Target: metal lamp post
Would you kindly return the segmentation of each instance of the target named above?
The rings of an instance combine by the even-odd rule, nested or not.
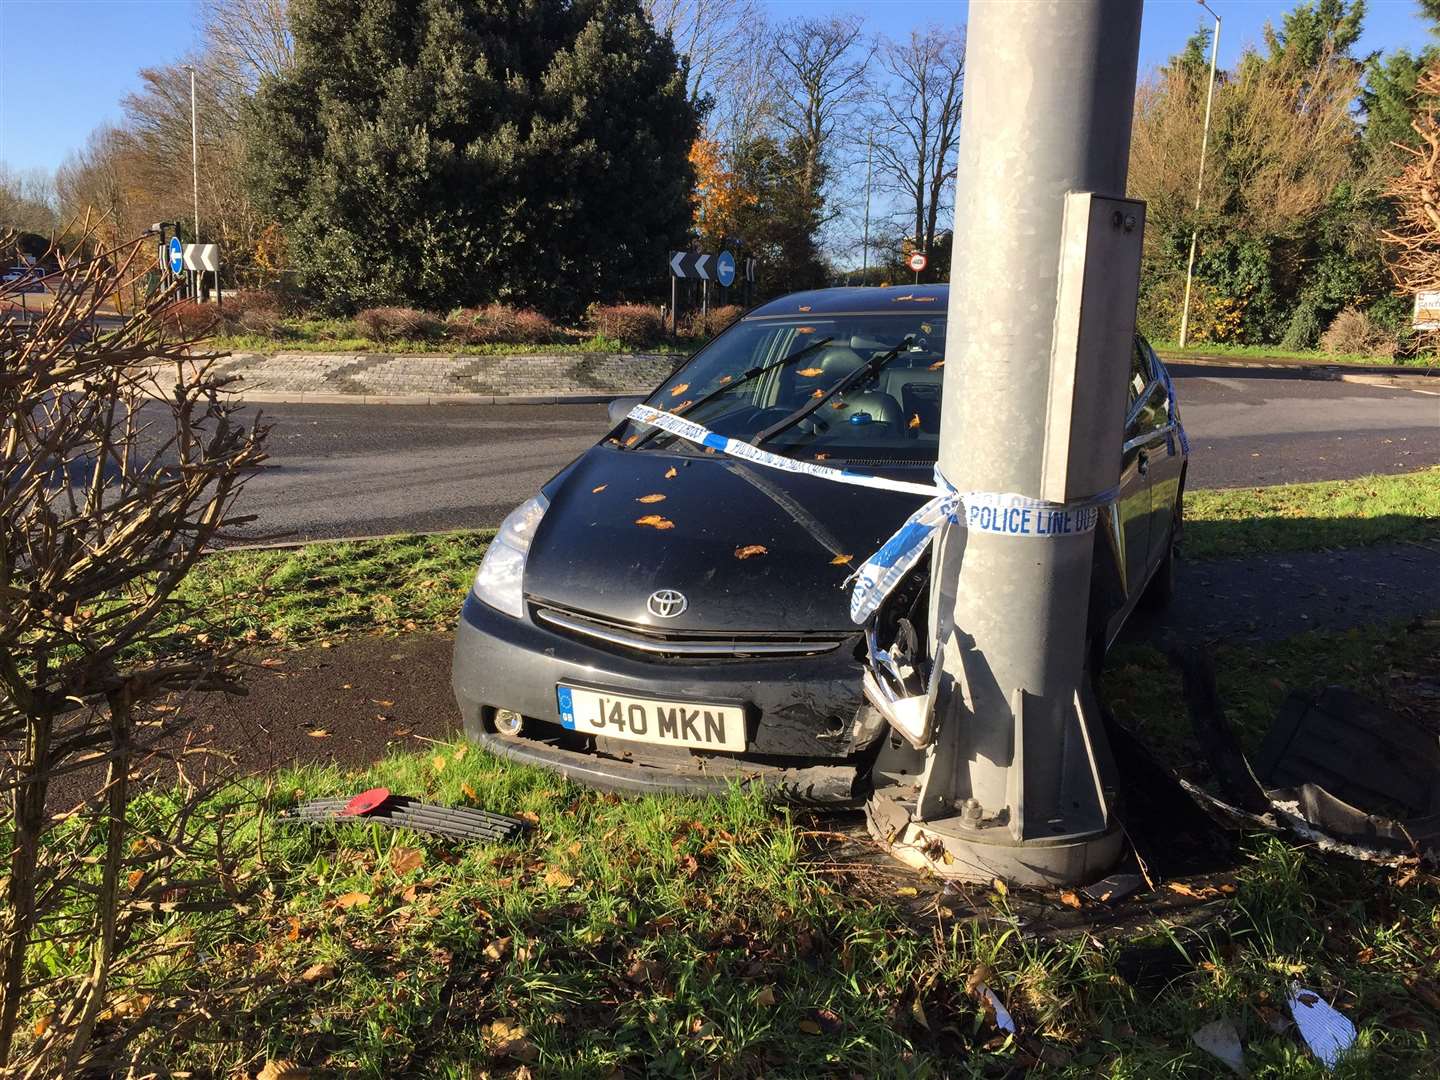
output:
[[[198,213],[198,134],[195,71],[194,65],[184,65],[190,76],[190,88],[192,131],[192,182],[195,243],[199,243],[200,235]],[[199,298],[199,271],[192,271],[192,287],[194,295]]]
[[[1209,75],[1196,191],[1195,210],[1198,219],[1201,202],[1208,144],[1208,130],[1211,116],[1221,22],[1221,18],[1202,0],[1196,1],[1216,20],[1212,40]],[[1189,311],[1198,238],[1198,221],[1193,228],[1188,259],[1179,340],[1179,345],[1182,349],[1187,346]]]

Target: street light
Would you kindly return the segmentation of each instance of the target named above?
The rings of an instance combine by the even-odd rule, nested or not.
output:
[[[198,216],[198,135],[196,97],[195,68],[188,64],[184,67],[189,71],[192,121],[192,163],[193,207],[195,242],[199,243],[200,235]],[[198,299],[198,272],[194,279],[195,293]]]
[[[1186,279],[1179,339],[1180,348],[1185,348],[1188,340],[1188,328],[1189,310],[1198,237],[1198,214],[1200,210],[1208,142],[1208,130],[1210,121],[1216,70],[1216,62],[1221,25],[1221,18],[1202,0],[1197,0],[1198,4],[1214,17],[1215,25],[1212,40],[1209,76],[1195,202],[1196,223],[1192,227],[1192,234],[1187,265]]]

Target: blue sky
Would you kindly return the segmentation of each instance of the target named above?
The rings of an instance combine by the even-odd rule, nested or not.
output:
[[[197,4],[189,0],[0,0],[0,161],[13,167],[53,169],[100,123],[120,119],[120,98],[137,87],[137,69],[174,62],[196,42]],[[899,37],[918,25],[964,22],[964,0],[762,0],[775,18],[851,11],[864,15],[871,30]],[[1141,70],[1155,67],[1178,49],[1204,14],[1192,0],[1146,0],[1142,37]],[[1426,25],[1417,15],[1413,0],[1371,0],[1360,52],[1422,46],[1429,39]],[[1277,19],[1294,4],[1281,0],[1211,0],[1225,21],[1221,42],[1221,65],[1232,64],[1242,46],[1260,42],[1264,22]]]

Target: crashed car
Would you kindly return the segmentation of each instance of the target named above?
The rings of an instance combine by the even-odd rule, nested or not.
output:
[[[864,797],[887,722],[861,695],[865,634],[850,621],[847,579],[925,500],[910,492],[854,487],[745,461],[628,417],[636,398],[611,406],[612,431],[505,518],[464,603],[455,641],[452,682],[467,734],[490,751],[595,785],[625,791],[715,791],[737,778],[759,780],[796,801],[846,802]],[[645,402],[766,452],[891,480],[930,481],[937,455],[944,369],[947,286],[830,289],[789,295],[753,310],[678,368]],[[1140,599],[1166,600],[1181,522],[1186,456],[1172,383],[1152,349],[1138,337],[1129,358],[1130,386],[1118,500],[1099,515],[1091,605],[1092,652],[1100,658]],[[919,570],[911,590],[926,587]]]

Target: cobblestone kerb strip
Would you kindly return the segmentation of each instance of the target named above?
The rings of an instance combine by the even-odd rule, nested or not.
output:
[[[678,354],[609,354],[595,353],[483,356],[287,353],[234,353],[215,362],[216,374],[238,376],[233,388],[240,399],[263,402],[384,403],[410,404],[583,401],[604,401],[623,396],[648,394],[685,358]]]

